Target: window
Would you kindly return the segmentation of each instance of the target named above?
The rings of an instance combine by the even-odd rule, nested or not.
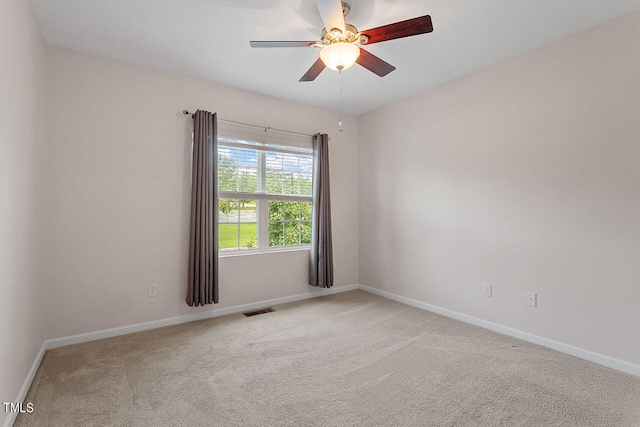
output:
[[[310,245],[311,237],[312,185],[313,154],[311,148],[274,144],[221,136],[218,139],[218,185],[219,207],[219,247],[221,251],[266,250],[270,248]]]

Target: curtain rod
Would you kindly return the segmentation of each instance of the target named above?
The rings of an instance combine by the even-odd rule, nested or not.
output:
[[[231,120],[228,119],[218,118],[219,121],[257,128],[262,129],[266,132],[270,130],[285,133],[309,137],[313,137],[313,135],[308,134],[304,133],[286,130],[275,128],[268,126],[263,126]],[[191,113],[187,110],[183,110],[183,115],[186,116],[191,115],[192,118],[196,115]]]

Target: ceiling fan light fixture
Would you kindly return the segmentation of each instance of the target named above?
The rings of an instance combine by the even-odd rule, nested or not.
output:
[[[359,47],[351,43],[343,42],[337,42],[323,47],[320,53],[320,56],[325,65],[332,70],[342,71],[352,66],[356,61],[360,54],[360,50]]]

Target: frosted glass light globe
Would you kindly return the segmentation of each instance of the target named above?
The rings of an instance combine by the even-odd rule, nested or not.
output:
[[[337,42],[323,47],[320,53],[320,57],[326,66],[331,69],[340,71],[348,68],[352,66],[360,55],[360,51],[359,47],[351,43],[341,42]]]

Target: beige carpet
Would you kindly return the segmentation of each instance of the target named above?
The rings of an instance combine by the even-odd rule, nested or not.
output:
[[[275,312],[249,317],[238,314],[50,350],[46,354],[25,401],[34,403],[34,413],[20,415],[15,426],[581,426],[640,426],[640,379],[563,354],[360,291],[354,291],[275,307]]]

